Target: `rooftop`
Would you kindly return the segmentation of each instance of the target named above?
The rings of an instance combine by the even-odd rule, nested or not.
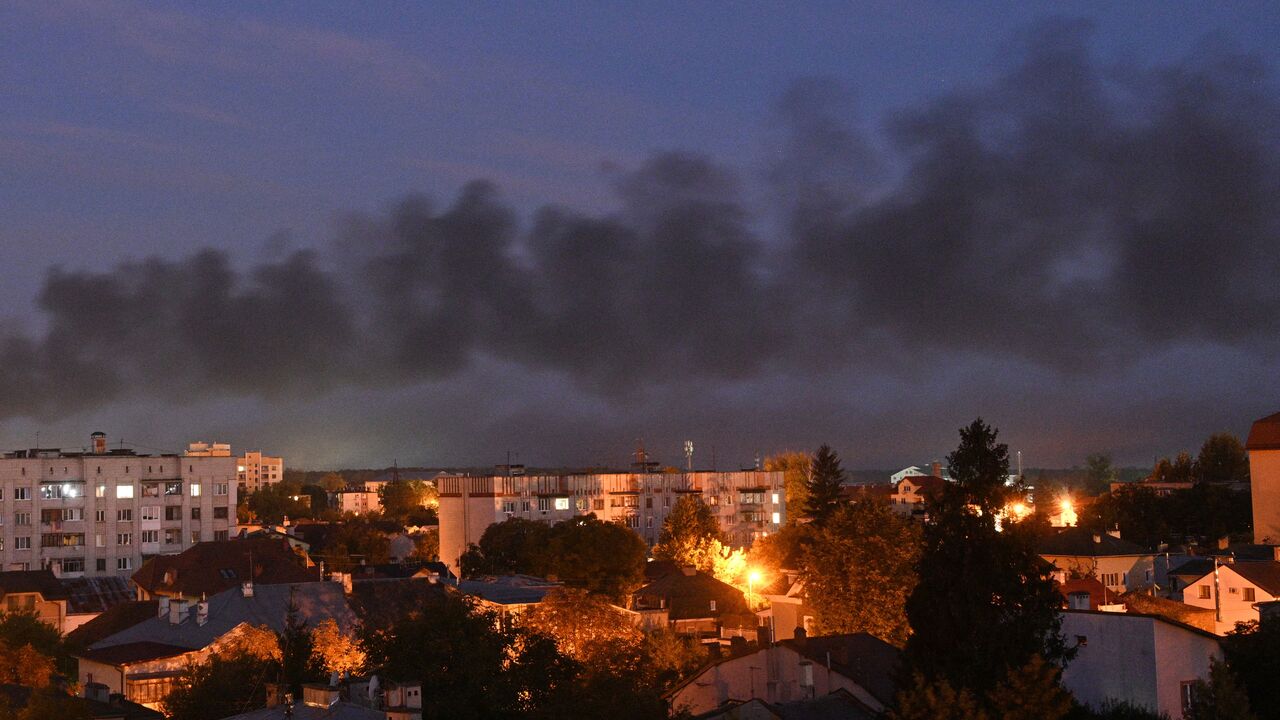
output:
[[[1038,544],[1038,551],[1041,555],[1054,556],[1097,557],[1153,554],[1138,544],[1104,533],[1096,533],[1086,528],[1072,527],[1062,530],[1051,536],[1041,539]]]
[[[253,626],[265,626],[279,633],[284,627],[290,603],[296,604],[298,615],[312,626],[325,619],[334,619],[342,631],[351,632],[355,626],[355,617],[344,595],[342,585],[334,582],[308,582],[308,583],[255,586],[252,597],[245,597],[239,587],[209,597],[208,621],[202,626],[194,620],[195,604],[187,606],[188,616],[180,623],[174,624],[167,618],[153,617],[94,643],[90,649],[97,650],[119,645],[144,642],[159,643],[190,649],[202,649],[244,622]]]
[[[502,605],[512,605],[531,604],[540,602],[549,591],[562,586],[560,583],[532,576],[515,574],[510,575],[487,577],[460,581],[458,588],[464,594],[481,598],[486,601]]]
[[[50,569],[0,572],[0,597],[14,593],[39,593],[45,600],[68,599],[67,590]]]
[[[886,642],[866,633],[848,634],[789,639],[780,643],[812,661],[825,664],[829,662],[832,669],[851,679],[886,706],[892,705],[896,691],[895,679],[902,655],[900,650]]]
[[[675,620],[715,617],[732,614],[750,614],[742,591],[707,574],[686,569],[667,574],[634,591],[635,598],[648,600],[642,604],[651,609],[661,606],[668,610],[668,618]],[[715,601],[715,610],[710,604]]]
[[[1280,412],[1255,421],[1252,425],[1246,443],[1246,450],[1269,450],[1280,449]]]
[[[134,583],[150,594],[189,597],[212,596],[228,589],[240,587],[242,582],[251,580],[258,585],[313,582],[320,579],[319,568],[305,568],[305,560],[294,551],[286,539],[278,537],[252,537],[199,543],[176,555],[159,555],[147,560],[132,577]],[[251,561],[253,569],[252,578],[249,571]]]

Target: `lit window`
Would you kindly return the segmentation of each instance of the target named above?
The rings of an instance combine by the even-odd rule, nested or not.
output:
[[[191,497],[199,497],[201,494],[201,485],[198,483],[191,483],[189,487]]]
[[[134,496],[134,487],[131,485],[116,485],[116,499],[132,499]]]
[[[95,498],[104,498],[106,495],[106,484],[100,483],[95,486]]]
[[[568,510],[570,506],[569,498],[555,498],[555,510]]]
[[[772,512],[772,524],[780,524],[780,512]]]
[[[122,546],[127,546],[132,544],[132,533],[117,533],[117,545]]]
[[[131,569],[131,558],[127,557],[117,558],[117,570],[127,570]]]
[[[779,494],[777,493],[772,493],[772,503],[776,505],[780,502]]]

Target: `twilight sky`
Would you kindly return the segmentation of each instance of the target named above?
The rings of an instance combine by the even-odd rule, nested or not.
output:
[[[852,467],[886,468],[938,459],[954,446],[957,427],[982,414],[1032,466],[1072,466],[1097,449],[1138,465],[1280,409],[1280,44],[1280,9],[1273,3],[462,3],[149,3],[20,1],[0,5],[0,447],[83,446],[94,429],[152,450],[215,439],[283,454],[294,467],[502,463],[508,451],[525,464],[624,464],[639,437],[659,460],[678,463],[683,439],[695,441],[698,465],[743,466],[757,454],[830,442]]]

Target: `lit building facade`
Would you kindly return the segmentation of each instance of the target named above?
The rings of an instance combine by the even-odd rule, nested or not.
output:
[[[33,449],[8,452],[0,456],[0,562],[5,570],[51,569],[57,575],[67,577],[132,574],[148,556],[180,552],[199,541],[228,538],[236,520],[236,459],[229,455],[140,455],[128,449],[107,449],[104,434],[94,433],[90,450],[73,452],[56,449]]]
[[[550,523],[592,513],[601,519],[625,524],[651,545],[656,542],[665,518],[680,497],[693,495],[711,509],[732,545],[746,548],[757,538],[777,531],[785,521],[785,483],[782,472],[745,471],[737,472],[633,473],[507,476],[446,476],[439,478],[440,559],[455,569],[468,544],[478,543],[487,527],[515,516]]]
[[[283,478],[284,470],[282,457],[265,456],[259,451],[246,453],[238,458],[236,467],[238,487],[241,493],[250,493],[269,485],[280,482]]]

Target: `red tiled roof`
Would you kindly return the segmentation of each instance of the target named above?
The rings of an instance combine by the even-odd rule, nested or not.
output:
[[[1255,421],[1252,425],[1246,443],[1246,450],[1261,450],[1280,449],[1280,412]]]
[[[900,490],[902,483],[908,482],[920,488],[920,494],[924,494],[936,492],[945,486],[947,481],[944,478],[932,475],[923,475],[919,476],[908,476],[903,478],[899,483],[898,489]]]
[[[193,597],[209,596],[236,587],[249,580],[263,585],[312,582],[321,580],[319,568],[305,568],[305,560],[298,556],[284,538],[256,537],[198,543],[180,554],[156,556],[148,560],[131,578],[144,591],[154,595]],[[250,578],[250,560],[254,568]]]

